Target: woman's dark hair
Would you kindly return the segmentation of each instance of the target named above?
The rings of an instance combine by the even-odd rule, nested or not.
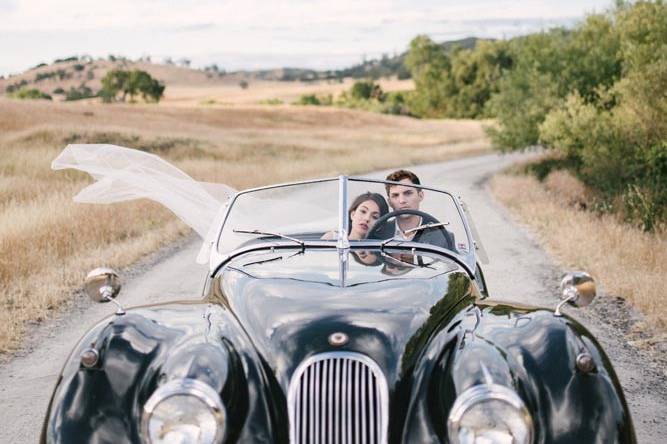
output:
[[[388,205],[385,198],[381,194],[369,192],[366,192],[356,197],[350,206],[348,210],[348,235],[351,231],[352,227],[351,212],[356,210],[363,202],[370,200],[374,201],[378,206],[380,210],[380,216],[387,214],[389,210]]]
[[[383,261],[379,254],[369,253],[374,256],[374,258],[373,262],[367,263],[362,261],[360,257],[359,258],[359,253],[355,251],[351,251],[351,255],[356,262],[362,265],[367,266],[377,266],[383,264]]]

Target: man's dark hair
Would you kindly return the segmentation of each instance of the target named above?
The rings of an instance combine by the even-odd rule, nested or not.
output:
[[[387,176],[385,180],[389,181],[398,182],[405,179],[409,179],[413,184],[420,185],[420,181],[418,177],[412,172],[404,169],[400,169],[391,173]],[[389,190],[392,185],[386,184],[385,186],[387,195],[389,195]]]

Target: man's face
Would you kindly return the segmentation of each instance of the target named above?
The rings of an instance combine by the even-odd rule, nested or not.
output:
[[[417,211],[424,196],[423,191],[412,186],[394,185],[396,186],[390,186],[389,191],[389,203],[393,210],[412,209]],[[399,181],[399,183],[404,183],[410,185],[415,185],[407,178]]]

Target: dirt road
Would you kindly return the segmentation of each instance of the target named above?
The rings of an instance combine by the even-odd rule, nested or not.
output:
[[[527,230],[513,222],[507,212],[491,198],[485,187],[486,180],[495,172],[512,162],[517,158],[492,155],[412,168],[420,176],[422,183],[447,188],[461,195],[470,207],[490,259],[484,270],[492,297],[535,305],[554,307],[558,299],[558,281],[563,271],[546,254]],[[113,312],[113,307],[107,304],[92,304],[80,296],[78,300],[60,319],[37,327],[29,339],[27,351],[0,366],[0,394],[2,414],[0,418],[0,442],[33,443],[37,441],[44,413],[59,371],[71,348],[87,328],[103,317]],[[667,385],[662,372],[645,356],[627,344],[620,332],[613,329],[602,314],[609,312],[610,302],[599,296],[590,308],[581,310],[565,309],[595,333],[613,362],[624,389],[630,407],[640,443],[664,442],[667,432]],[[167,300],[198,298],[206,269],[193,263],[199,246],[194,240],[180,248],[161,254],[154,264],[140,268],[126,284],[119,299],[126,307]],[[372,176],[381,177],[386,173],[380,172]]]

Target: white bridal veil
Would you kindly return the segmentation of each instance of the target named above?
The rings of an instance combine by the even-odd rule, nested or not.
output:
[[[197,259],[198,263],[205,263],[208,259],[209,246],[215,233],[215,219],[225,203],[236,191],[230,186],[196,181],[182,171],[155,155],[137,150],[106,144],[69,144],[51,164],[53,170],[72,168],[87,172],[97,181],[83,189],[74,197],[75,202],[105,204],[144,198],[150,199],[162,204],[198,233],[204,242]]]

